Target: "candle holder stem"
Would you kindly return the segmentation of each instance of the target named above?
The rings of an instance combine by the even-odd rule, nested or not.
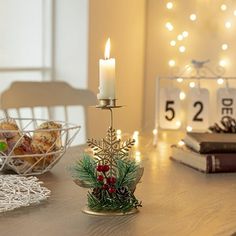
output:
[[[110,127],[113,128],[113,112],[112,108],[109,108],[110,114]]]
[[[110,112],[110,127],[113,128],[113,109],[117,108],[121,108],[123,106],[117,106],[116,103],[116,99],[99,99],[99,104],[95,107],[103,110],[109,110]]]

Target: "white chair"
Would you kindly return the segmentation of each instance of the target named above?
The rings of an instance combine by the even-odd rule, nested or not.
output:
[[[75,89],[65,82],[60,81],[40,82],[27,82],[24,81],[20,82],[13,82],[9,88],[1,94],[1,98],[0,102],[1,108],[8,117],[9,115],[9,109],[16,109],[17,117],[21,118],[20,108],[30,108],[32,118],[37,118],[35,112],[35,107],[41,107],[46,108],[47,114],[48,119],[53,119],[55,112],[55,107],[59,106],[63,107],[64,113],[64,119],[60,118],[60,119],[68,122],[69,118],[68,109],[69,106],[82,106],[84,109],[84,120],[87,121],[88,111],[88,106],[95,105],[96,103],[96,97],[92,91],[81,89]],[[85,134],[87,137],[88,127],[88,122],[85,122]]]

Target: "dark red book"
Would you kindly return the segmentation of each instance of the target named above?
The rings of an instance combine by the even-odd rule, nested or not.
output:
[[[236,134],[222,133],[199,133],[189,132],[191,133],[187,133],[186,137],[184,139],[185,144],[196,151],[197,152],[204,154],[209,153],[231,153],[235,152],[236,154]]]
[[[205,154],[201,154],[184,145],[182,146],[174,145],[170,148],[172,149],[172,153],[170,157],[171,159],[191,167],[197,170],[207,173],[228,172],[236,172],[236,153],[225,153]]]

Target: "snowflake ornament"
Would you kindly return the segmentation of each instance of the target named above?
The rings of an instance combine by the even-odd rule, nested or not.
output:
[[[116,132],[116,130],[111,127],[109,127],[106,138],[101,140],[102,141],[98,141],[94,139],[88,139],[87,143],[89,147],[93,149],[95,159],[96,159],[99,164],[106,164],[110,166],[111,173],[112,172],[114,172],[116,165],[116,164],[115,160],[118,158],[123,160],[129,157],[129,152],[132,146],[134,145],[135,141],[134,139],[128,139],[127,141],[123,142],[122,143],[120,139],[117,139]]]

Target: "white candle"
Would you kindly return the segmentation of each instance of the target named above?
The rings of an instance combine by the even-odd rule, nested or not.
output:
[[[105,59],[100,59],[99,62],[99,93],[97,96],[98,99],[115,99],[115,60],[114,58],[110,58],[110,38],[109,38],[106,43],[105,50]]]

